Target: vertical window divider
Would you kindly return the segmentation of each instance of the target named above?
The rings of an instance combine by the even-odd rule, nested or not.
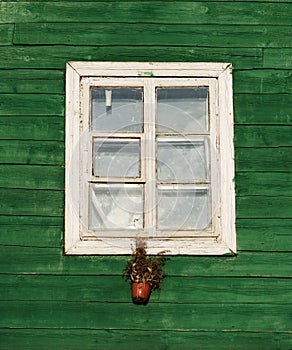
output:
[[[146,158],[145,160],[146,166],[145,199],[145,228],[147,233],[147,237],[152,237],[156,236],[156,167],[156,162],[155,127],[156,104],[155,97],[155,88],[153,80],[149,78],[145,80],[144,103],[144,123]]]

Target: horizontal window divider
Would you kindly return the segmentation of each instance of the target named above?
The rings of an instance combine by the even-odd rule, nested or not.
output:
[[[198,189],[208,189],[209,187],[210,182],[206,183],[167,183],[162,183],[158,182],[157,185],[160,189],[182,189],[196,189],[196,184],[198,187]]]
[[[127,185],[134,184],[145,184],[145,179],[141,178],[91,178],[89,182],[94,184],[94,183],[103,185],[112,184],[118,184],[123,185],[123,184]]]
[[[185,137],[189,137],[196,136],[194,137],[203,136],[210,136],[210,132],[175,132],[156,132],[156,137],[161,137],[165,136],[174,137],[180,137],[178,136]]]
[[[146,238],[144,239],[150,238],[146,231],[141,231],[133,229],[123,230],[119,230],[109,229],[108,231],[104,230],[96,231],[91,233],[87,231],[86,235],[82,236],[82,241],[96,241],[108,238],[118,238],[120,239],[132,237],[133,238]],[[197,230],[197,231],[193,230],[187,231],[186,230],[182,231],[163,231],[159,230],[161,231],[157,231],[157,236],[156,234],[155,239],[170,241],[171,240],[202,238],[211,239],[217,238],[212,231],[201,231]]]
[[[82,236],[82,241],[95,241],[102,240],[108,238],[108,239],[113,238],[117,239],[130,238],[144,237],[146,238],[148,237],[145,231],[144,232],[139,230],[131,229],[130,228],[126,230],[117,230],[113,229],[105,230],[103,229],[99,231],[97,230],[91,233],[92,232],[87,232],[86,235]]]
[[[164,137],[166,138],[159,136],[158,135],[157,140],[161,142],[168,142],[168,143],[172,142],[176,143],[179,142],[196,143],[201,142],[205,142],[205,140],[204,136],[200,135],[196,136],[177,135],[179,136],[172,135],[170,136],[168,135]],[[207,136],[209,136],[208,134]]]
[[[119,139],[124,139],[128,140],[135,139],[141,139],[141,137],[145,134],[141,132],[140,133],[126,132],[108,132],[104,133],[91,131],[91,134],[92,138],[98,138],[106,140],[110,139],[119,141]]]
[[[214,232],[210,230],[211,231],[205,230],[197,230],[191,229],[193,230],[176,230],[178,231],[170,230],[162,230],[156,231],[156,235],[155,238],[159,239],[159,238],[163,239],[170,238],[168,239],[183,238],[192,238],[201,237],[199,238],[208,237],[215,237]]]
[[[174,181],[176,182],[168,181],[157,181],[157,185],[162,186],[183,186],[185,187],[191,185],[189,186],[198,185],[209,185],[212,183],[209,181],[197,181],[193,180],[195,181],[187,181],[189,182],[183,181]]]

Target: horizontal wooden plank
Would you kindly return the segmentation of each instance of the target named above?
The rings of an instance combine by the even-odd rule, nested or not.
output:
[[[0,224],[0,237],[1,245],[37,247],[53,247],[57,248],[62,246],[62,242],[64,231],[63,226],[57,226],[35,225],[20,225],[14,224],[8,225]]]
[[[22,80],[15,78],[15,80],[0,80],[0,93],[16,93],[23,94],[21,93],[48,94],[64,94],[64,80],[44,80],[38,79],[32,80],[26,79],[28,80]]]
[[[270,219],[268,218],[291,219],[292,217],[292,210],[291,212],[292,204],[292,197],[276,196],[249,196],[245,197],[236,197],[236,214],[237,218],[263,218]]]
[[[15,115],[19,116],[24,115],[49,115],[64,116],[64,96],[53,94],[47,95],[49,94],[0,94],[0,115]]]
[[[8,246],[0,246],[1,259],[0,262],[0,271],[4,271],[7,274],[45,274],[49,275],[53,274],[70,275],[116,275],[121,276],[123,270],[126,262],[130,258],[127,256],[63,256],[62,247],[56,248],[44,248]],[[292,277],[291,267],[292,261],[292,255],[285,252],[240,252],[237,256],[233,257],[229,256],[214,257],[198,256],[174,256],[170,257],[165,266],[166,272],[168,276],[201,276],[205,277],[209,276],[226,277],[230,276],[261,277]]]
[[[292,70],[290,69],[285,70],[271,69],[238,70],[236,68],[233,72],[233,85],[234,93],[272,93],[276,94],[287,93],[292,94]]]
[[[0,93],[32,93],[37,94],[41,93],[54,94],[64,94],[64,80],[43,80],[39,79],[31,80],[21,80],[16,78],[15,80],[0,80]]]
[[[19,349],[26,350],[52,349],[59,350],[67,349],[76,350],[84,349],[91,350],[124,350],[135,349],[139,343],[139,349],[146,350],[150,347],[154,350],[169,349],[169,350],[186,349],[191,349],[194,345],[201,350],[225,350],[229,348],[240,350],[260,350],[258,349],[273,350],[277,349],[286,350],[290,350],[292,345],[292,335],[288,333],[231,331],[195,331],[173,330],[169,332],[156,330],[126,330],[102,329],[98,330],[82,329],[9,329],[0,329],[0,339],[4,345],[3,350]]]
[[[9,301],[0,302],[1,312],[0,326],[10,328],[74,328],[107,329],[131,329],[166,330],[170,331],[175,329],[188,330],[235,330],[281,332],[290,330],[292,305],[250,304],[197,304],[149,303],[146,308],[134,306],[129,299],[129,303],[116,303],[111,306],[107,303],[91,302],[46,302],[42,301],[34,302],[25,301],[21,302]]]
[[[29,2],[21,2],[1,3],[0,9],[3,14],[1,20],[2,23],[37,22],[83,22],[87,23],[94,22],[122,22],[171,23],[192,23],[197,24],[202,23],[227,24],[291,24],[291,4],[287,3],[259,3],[249,2],[248,5],[244,2],[169,2],[163,1],[155,2],[151,1],[111,2],[66,2],[62,1],[56,2],[41,2],[31,1]]]
[[[218,303],[235,304],[245,303],[256,304],[264,303],[277,304],[284,304],[292,298],[292,279],[256,278],[236,278],[172,277],[164,279],[160,290],[151,293],[151,302],[169,303],[210,304]],[[57,301],[84,302],[88,301],[97,302],[124,302],[128,303],[130,298],[130,285],[119,276],[71,276],[41,275],[2,275],[0,280],[1,294],[1,301]],[[183,299],[180,299],[179,295],[183,295]]]
[[[292,251],[291,229],[292,221],[291,219],[268,219],[237,219],[236,224],[237,240],[238,250],[247,250],[251,251],[255,250],[260,251]]]
[[[43,166],[33,165],[35,166],[27,165],[18,165],[2,164],[0,167],[0,187],[11,188],[36,189],[64,190],[64,168],[60,166],[49,166],[41,165]]]
[[[5,164],[23,164],[46,165],[62,165],[64,162],[64,143],[55,141],[42,141],[20,140],[0,140],[0,163]]]
[[[11,45],[13,41],[14,27],[14,25],[12,24],[0,24],[0,46],[5,45]]]
[[[181,62],[232,62],[236,68],[253,68],[262,66],[262,49],[254,48],[219,48],[197,47],[180,47],[178,42],[176,47],[171,46],[165,47],[154,46],[150,48],[136,45],[128,46],[99,47],[97,43],[95,47],[61,46],[20,46],[6,47],[0,57],[0,68],[28,68],[65,69],[67,61],[129,61],[146,62],[150,61]]]
[[[292,124],[292,116],[290,107],[292,103],[292,95],[286,94],[236,94],[234,97],[235,123],[240,124]]]
[[[64,76],[65,72],[62,70],[53,70],[31,69],[0,69],[0,74],[2,78],[0,82],[0,93],[39,93],[60,94],[64,94],[65,87]]]
[[[133,45],[131,44],[166,46],[171,45],[190,46],[229,47],[291,47],[292,26],[288,26],[230,25],[212,25],[208,24],[204,25],[192,24],[193,25],[177,24],[131,23],[120,23],[16,23],[14,38],[13,43],[23,45],[60,44],[85,46],[88,45]]]
[[[17,225],[23,227],[24,229],[26,225],[31,226],[57,226],[64,227],[64,217],[39,216],[32,216],[19,215],[15,216],[7,215],[0,215],[0,224],[3,225]]]
[[[273,196],[292,196],[292,172],[240,172],[236,174],[235,178],[236,188],[236,194],[239,196],[262,195]]]
[[[239,172],[255,171],[258,172],[290,172],[292,165],[292,147],[276,147],[274,148],[237,148],[235,152],[235,161],[236,171]]]
[[[235,125],[235,135],[234,141],[236,147],[267,147],[288,146],[292,146],[292,137],[291,139],[292,131],[292,126],[290,125],[273,126],[259,125],[255,126],[245,125]]]
[[[65,125],[64,118],[56,116],[42,116],[38,117],[34,116],[15,116],[0,116],[0,139],[31,140],[43,140],[60,141],[64,141],[64,133]]]
[[[12,189],[8,189],[0,188],[0,215],[26,215],[49,216],[63,216],[64,206],[64,195],[63,191],[38,190]]]
[[[268,48],[264,50],[263,55],[263,67],[266,68],[291,69],[292,61],[292,49],[290,48],[283,48],[279,49],[273,48]]]
[[[46,81],[51,80],[56,81],[63,80],[65,77],[65,71],[63,70],[51,69],[19,69],[15,68],[17,69],[1,69],[0,72],[1,76],[6,80],[11,80],[11,81],[19,79],[20,81],[27,80],[32,82],[35,80],[41,80]]]

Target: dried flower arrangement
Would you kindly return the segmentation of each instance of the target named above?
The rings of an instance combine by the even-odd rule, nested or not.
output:
[[[132,299],[134,303],[139,304],[145,304],[148,302],[151,291],[160,288],[161,283],[165,275],[163,268],[166,261],[164,254],[166,252],[161,252],[154,256],[148,256],[146,250],[145,246],[141,246],[136,248],[132,254],[131,260],[127,262],[123,272],[123,276],[125,280],[130,281],[132,288]]]

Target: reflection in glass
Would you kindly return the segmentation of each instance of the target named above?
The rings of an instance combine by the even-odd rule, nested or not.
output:
[[[106,186],[106,185],[91,184],[90,189],[90,229],[98,230],[99,229],[126,229],[137,230],[143,228],[143,185],[128,185],[114,184]]]
[[[91,88],[91,129],[94,131],[142,131],[143,112],[142,97],[143,93],[141,88],[113,88],[110,87],[106,88]]]
[[[205,180],[209,179],[209,173],[207,156],[208,152],[207,147],[207,137],[204,137],[188,139],[180,137],[160,137],[157,142],[157,171],[159,180],[174,180],[178,181]]]
[[[209,190],[205,187],[200,188],[197,186],[193,187],[181,185],[176,189],[161,188],[163,187],[158,188],[158,207],[157,209],[158,221],[157,225],[159,230],[202,230],[207,228],[210,222],[209,205]]]
[[[156,92],[157,94],[157,132],[170,132],[189,133],[196,132],[198,133],[203,132],[207,132],[209,128],[208,123],[208,87],[198,87],[194,88],[157,88]]]
[[[139,139],[109,139],[102,139],[94,138],[93,155],[93,175],[103,177],[140,177],[140,150]]]

